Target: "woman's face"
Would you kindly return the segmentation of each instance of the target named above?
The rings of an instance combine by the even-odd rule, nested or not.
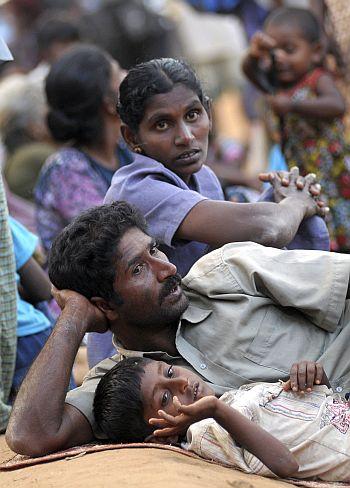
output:
[[[208,137],[211,126],[210,117],[200,101],[196,93],[184,85],[178,83],[170,92],[153,96],[146,107],[145,113],[133,142],[141,147],[145,155],[160,162],[188,183],[192,174],[198,172],[206,161],[208,146]]]

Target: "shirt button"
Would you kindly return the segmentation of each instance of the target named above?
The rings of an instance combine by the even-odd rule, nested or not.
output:
[[[203,370],[207,368],[207,365],[205,363],[201,363],[200,365],[200,369],[204,369]]]
[[[336,392],[341,393],[343,390],[344,389],[340,386],[337,386],[336,388]]]

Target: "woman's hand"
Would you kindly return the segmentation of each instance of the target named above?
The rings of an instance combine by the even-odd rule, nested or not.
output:
[[[155,430],[153,434],[156,437],[167,437],[175,435],[184,435],[190,425],[206,418],[210,418],[214,416],[218,400],[215,396],[208,396],[204,397],[190,405],[182,405],[176,396],[175,396],[173,400],[174,405],[179,414],[180,415],[173,416],[162,410],[157,411],[160,418],[151,418],[148,422],[152,425],[159,427],[159,429]]]
[[[312,391],[314,385],[319,385],[323,384],[329,386],[330,386],[329,381],[325,372],[321,364],[313,361],[301,361],[301,362],[293,364],[290,371],[290,379],[284,384],[283,389],[286,391],[293,390],[291,391],[303,393]]]
[[[323,217],[329,212],[329,208],[325,206],[324,202],[318,199],[321,191],[321,187],[318,183],[315,175],[311,173],[304,177],[300,176],[298,167],[293,167],[289,172],[283,171],[267,173],[263,173],[259,175],[259,180],[266,182],[270,182],[274,189],[274,194],[275,202],[278,203],[284,199],[293,196],[305,199],[306,208],[305,218],[317,214]]]

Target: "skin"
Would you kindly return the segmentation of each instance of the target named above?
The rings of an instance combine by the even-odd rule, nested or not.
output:
[[[323,215],[324,211],[310,195],[310,189],[315,182],[315,178],[300,186],[296,185],[300,178],[296,168],[287,179],[288,189],[281,192],[282,178],[274,178],[264,175],[262,179],[272,181],[279,204],[267,202],[243,204],[210,200],[201,201],[187,214],[175,234],[175,238],[203,242],[213,247],[218,247],[230,242],[251,240],[269,246],[282,247],[288,244],[294,237],[303,218],[317,213]],[[184,85],[175,85],[170,92],[153,96],[149,100],[137,133],[133,133],[128,126],[122,125],[122,135],[131,148],[140,147],[145,155],[159,161],[189,184],[193,174],[201,169],[206,160],[211,119],[210,111],[205,110],[196,93]],[[185,157],[190,151],[196,151],[190,158]],[[206,225],[209,220],[213,225]]]
[[[157,322],[142,328],[145,317],[143,306],[150,306],[146,301],[151,300],[154,304],[153,317],[157,314],[162,315],[162,306],[159,299],[170,280],[176,273],[176,267],[169,262],[164,254],[154,249],[151,238],[137,229],[132,228],[124,234],[117,248],[117,274],[121,274],[120,279],[116,278],[115,289],[125,302],[120,308],[112,301],[108,302],[101,297],[93,297],[91,301],[74,291],[53,289],[53,295],[62,311],[52,333],[23,382],[13,408],[6,434],[7,443],[12,450],[18,453],[33,456],[41,455],[92,441],[94,438],[89,422],[81,412],[71,405],[65,403],[65,397],[71,371],[77,351],[86,332],[97,332],[102,333],[109,329],[114,333],[119,341],[129,350],[161,350],[173,355],[177,353],[175,345],[176,322],[179,318],[182,306],[186,306],[182,292],[171,282],[171,294],[166,300],[169,311],[167,324],[165,320],[160,328]],[[305,385],[302,368],[295,374],[299,385]],[[132,309],[140,306],[137,317]],[[51,379],[43,384],[43,378]],[[133,313],[131,324],[129,312]],[[127,256],[121,253],[129,250]],[[168,319],[173,314],[173,320]]]
[[[292,87],[297,83],[312,69],[322,61],[322,49],[319,42],[311,43],[303,37],[303,33],[294,25],[281,24],[277,25],[269,24],[264,33],[258,32],[253,36],[250,47],[243,61],[242,68],[247,77],[262,91],[271,93],[262,82],[260,74],[264,71],[260,65],[265,64],[265,72],[269,70],[271,65],[271,52],[275,57],[275,73],[279,87],[274,90],[275,94],[267,96],[267,100],[276,114],[282,116],[288,113],[296,113],[305,117],[327,119],[344,116],[345,104],[331,77],[325,73],[319,78],[316,88],[316,95],[314,99],[295,101],[282,91]]]
[[[141,395],[144,406],[144,419],[158,428],[153,434],[156,440],[172,439],[176,436],[184,435],[190,425],[206,418],[214,418],[223,428],[227,430],[236,441],[257,457],[272,471],[281,478],[291,476],[298,471],[298,464],[290,451],[280,442],[266,431],[215,397],[210,387],[195,374],[180,367],[170,367],[166,363],[153,361],[145,367],[145,373],[141,382]],[[314,385],[325,384],[329,385],[328,379],[320,363],[303,361],[292,365],[290,378],[284,385],[285,391],[292,390],[296,392],[304,393],[305,387],[307,392],[311,391]]]
[[[23,299],[33,304],[51,299],[51,284],[47,275],[36,261],[31,257],[18,271],[20,278],[19,290]]]

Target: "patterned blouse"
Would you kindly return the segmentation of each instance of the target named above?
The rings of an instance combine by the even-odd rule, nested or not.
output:
[[[104,197],[110,185],[114,172],[104,168],[85,153],[76,148],[68,147],[60,150],[48,158],[40,173],[35,190],[36,210],[37,229],[45,251],[49,250],[53,240],[59,232],[84,210],[103,203]],[[118,159],[121,167],[133,161],[132,153],[124,146],[120,144],[117,148]]]

